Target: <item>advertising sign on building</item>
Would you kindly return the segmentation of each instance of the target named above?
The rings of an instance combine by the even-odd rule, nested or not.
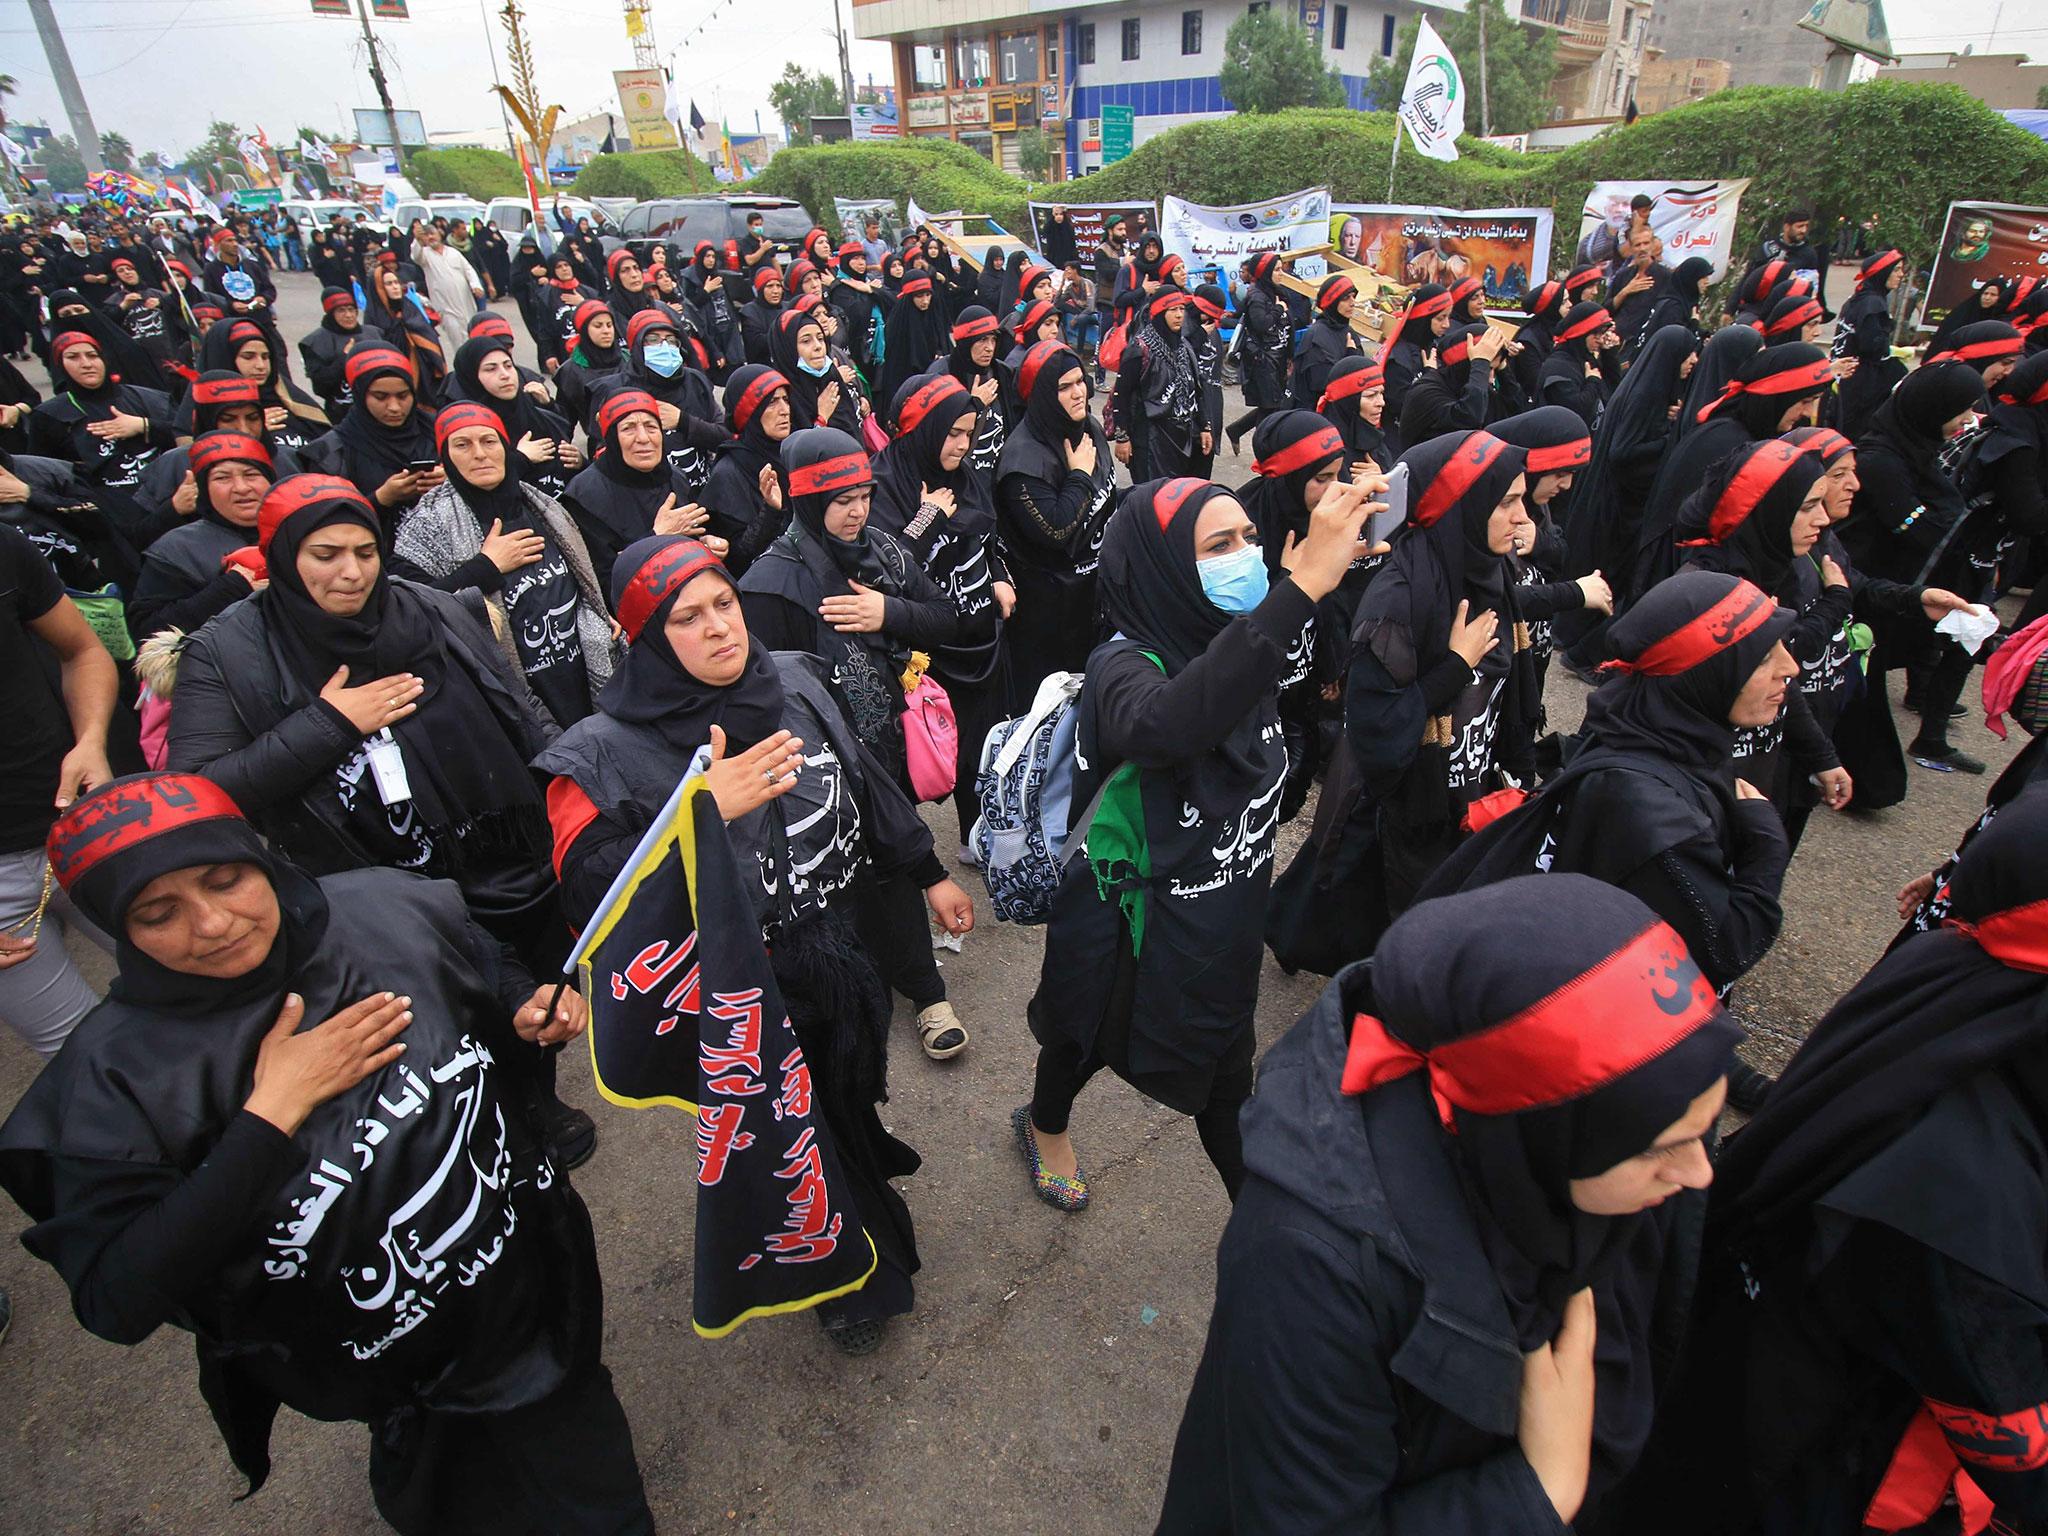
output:
[[[989,121],[989,108],[988,97],[982,93],[961,93],[950,96],[949,103],[952,122],[957,126],[986,126]]]
[[[1467,276],[1481,279],[1488,305],[1513,305],[1548,275],[1554,216],[1549,208],[1512,208],[1463,211],[1424,206],[1336,204],[1331,211],[1328,240],[1336,252],[1406,286],[1435,282],[1449,286]]]
[[[1741,197],[1750,182],[1746,179],[1684,183],[1664,181],[1603,181],[1595,184],[1584,201],[1580,230],[1580,248],[1604,226],[1616,232],[1626,227],[1632,199],[1640,193],[1652,197],[1651,227],[1664,245],[1659,261],[1670,269],[1691,256],[1705,257],[1712,263],[1715,280],[1726,272],[1734,254],[1734,242]]]
[[[676,148],[678,144],[675,127],[665,115],[666,82],[659,67],[613,71],[622,114],[627,124],[633,150]]]
[[[1092,271],[1092,261],[1102,241],[1104,229],[1112,217],[1121,216],[1127,221],[1127,245],[1134,247],[1144,233],[1157,227],[1158,217],[1155,205],[1147,201],[1064,205],[1073,234],[1075,259],[1083,265],[1084,272]],[[1033,201],[1029,206],[1035,243],[1041,254],[1050,255],[1048,241],[1054,203]]]
[[[855,140],[894,140],[901,136],[901,128],[895,103],[856,103],[850,108],[852,136]]]
[[[2038,277],[2048,282],[2048,208],[1994,203],[1951,202],[1937,254],[1928,278],[1926,295],[1917,326],[1931,330],[1956,305],[1970,301],[1993,278]]]
[[[1134,137],[1134,107],[1107,105],[1101,109],[1101,130],[1102,164],[1107,166],[1129,156],[1133,149]]]
[[[908,100],[908,125],[913,128],[942,128],[947,126],[949,121],[947,98],[943,95],[912,96]]]
[[[1161,201],[1161,236],[1166,251],[1181,256],[1196,279],[1211,269],[1219,269],[1226,278],[1233,277],[1240,262],[1252,254],[1325,245],[1329,241],[1330,199],[1328,188],[1314,188],[1268,202],[1220,207],[1203,206],[1170,196]],[[1304,277],[1310,276],[1305,263],[1296,268]]]

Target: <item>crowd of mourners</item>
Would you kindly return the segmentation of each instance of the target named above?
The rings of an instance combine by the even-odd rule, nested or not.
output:
[[[1035,1074],[1010,1124],[1030,1191],[1065,1214],[1091,1203],[1072,1111],[1103,1067],[1189,1119],[1229,1198],[1212,1319],[1165,1483],[1162,1532],[2048,1532],[2048,583],[2048,282],[1989,277],[1916,353],[1897,347],[1901,253],[1874,249],[1837,314],[1801,213],[1760,242],[1710,324],[1705,260],[1667,266],[1642,208],[1608,250],[1490,315],[1478,279],[1415,288],[1375,342],[1358,278],[1338,270],[1307,293],[1275,253],[1250,258],[1228,292],[1116,219],[1088,264],[1058,213],[1046,249],[975,262],[939,233],[731,243],[610,249],[583,223],[507,245],[493,227],[292,231],[322,289],[316,329],[282,333],[272,241],[242,220],[50,218],[0,235],[0,951],[0,1019],[47,1061],[0,1131],[0,1179],[90,1331],[121,1344],[184,1328],[233,1464],[260,1488],[277,1409],[369,1424],[375,1504],[399,1531],[653,1531],[628,1424],[604,1365],[595,1233],[571,1182],[599,1128],[556,1094],[557,1059],[588,1010],[553,978],[701,749],[831,1138],[877,1251],[869,1282],[814,1309],[833,1346],[865,1354],[914,1303],[913,1150],[881,1123],[895,996],[935,1061],[970,1045],[933,950],[985,917],[951,868],[998,882],[981,815],[990,732],[1066,725],[1071,825],[1042,892]],[[1893,806],[1920,772],[1985,773],[1949,736],[1967,693],[2029,734],[1946,863],[1898,892],[1899,936],[1773,1079],[1739,1057],[1741,981],[1776,941],[1785,873],[1811,815]],[[1316,1005],[1254,1062],[1265,951],[1332,979]],[[1576,731],[1545,718],[1552,661],[1590,688]],[[925,679],[948,699],[958,738],[936,764]],[[1250,440],[1252,478],[1215,484],[1218,445]],[[114,957],[104,998],[73,963],[81,939]],[[1301,851],[1276,872],[1277,828],[1308,813]],[[1919,728],[1899,741],[1887,673]]]

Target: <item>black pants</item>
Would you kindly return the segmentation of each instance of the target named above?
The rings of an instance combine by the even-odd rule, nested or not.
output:
[[[958,737],[955,790],[952,798],[963,846],[968,843],[980,810],[976,784],[982,749],[990,729],[1002,719],[1009,686],[1006,656],[987,680],[973,684],[948,680],[945,685],[954,707]]]
[[[630,1427],[607,1370],[594,1361],[538,1403],[489,1415],[442,1412],[402,1414],[373,1426],[370,1465],[371,1488],[380,1515],[403,1536],[649,1536],[656,1530],[635,1458]]]
[[[1233,1202],[1246,1178],[1238,1115],[1251,1090],[1253,1039],[1247,1030],[1241,1066],[1234,1058],[1219,1069],[1210,1101],[1193,1116],[1199,1139]],[[1099,1056],[1087,1055],[1069,1039],[1058,1038],[1040,1048],[1036,1066],[1030,1123],[1047,1134],[1063,1134],[1067,1130],[1073,1103],[1087,1083],[1105,1064]]]
[[[1921,725],[1908,751],[1938,753],[1948,746],[1949,711],[1959,702],[1972,670],[1973,658],[1961,645],[1946,637],[1937,637],[1931,663],[1921,680],[1917,693]]]
[[[867,949],[884,981],[919,1011],[946,999],[946,986],[938,968],[922,894],[907,878],[876,879],[855,895],[855,923],[862,945]]]

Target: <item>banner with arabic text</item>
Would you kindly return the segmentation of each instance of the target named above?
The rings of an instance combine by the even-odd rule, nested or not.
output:
[[[1194,283],[1209,280],[1207,274],[1216,270],[1225,286],[1235,279],[1241,262],[1255,254],[1325,245],[1329,238],[1330,195],[1327,188],[1313,188],[1264,202],[1218,207],[1196,204],[1171,195],[1161,199],[1161,237],[1166,252],[1182,256]],[[1304,279],[1318,280],[1326,265],[1317,256],[1296,262],[1293,270]]]
[[[1603,226],[1618,232],[1626,227],[1633,197],[1640,194],[1653,198],[1649,224],[1664,246],[1657,260],[1670,269],[1691,256],[1706,257],[1713,265],[1713,278],[1718,281],[1742,255],[1735,243],[1741,198],[1749,183],[1748,178],[1684,183],[1668,181],[1606,181],[1595,183],[1583,204],[1578,248]]]
[[[1990,278],[2048,277],[2048,207],[1957,201],[1950,206],[1936,257],[1927,279],[1926,293],[1918,323],[1921,330],[1932,330],[1955,305],[1971,300]]]
[[[1336,253],[1407,287],[1436,282],[1448,287],[1468,276],[1480,279],[1488,306],[1513,307],[1548,275],[1554,216],[1549,208],[1501,208],[1458,210],[1428,206],[1380,204],[1333,204],[1329,221],[1329,241]]]

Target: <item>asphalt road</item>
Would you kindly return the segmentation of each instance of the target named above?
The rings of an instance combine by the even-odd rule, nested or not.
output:
[[[1102,1073],[1078,1103],[1073,1131],[1095,1198],[1088,1212],[1063,1217],[1032,1198],[1008,1129],[1010,1109],[1028,1098],[1033,1050],[1023,1011],[1038,978],[1042,933],[987,921],[942,963],[952,997],[975,1037],[962,1059],[937,1066],[918,1053],[907,1009],[899,1007],[888,1123],[926,1159],[907,1187],[923,1259],[916,1312],[896,1321],[878,1354],[848,1361],[803,1316],[751,1322],[723,1341],[703,1342],[690,1331],[692,1137],[682,1112],[610,1108],[565,1061],[563,1095],[597,1115],[602,1142],[575,1180],[595,1218],[607,1289],[606,1347],[662,1531],[881,1532],[972,1529],[1112,1536],[1151,1528],[1212,1300],[1212,1254],[1228,1205],[1189,1124]],[[56,1275],[10,1242],[0,1245],[0,1284],[13,1294],[16,1324],[0,1356],[0,1528],[35,1533],[353,1533],[379,1530],[365,1479],[366,1431],[280,1415],[270,1484],[246,1503],[197,1391],[190,1342],[168,1329],[132,1350],[100,1342],[78,1327]],[[1771,1067],[1876,957],[1897,926],[1892,893],[1941,859],[1980,810],[1987,780],[1915,770],[1905,804],[1870,816],[1817,814],[1788,877],[1782,939],[1735,995],[1759,1063]],[[1267,963],[1258,1015],[1261,1047],[1275,1040],[1317,994],[1319,978],[1285,976]],[[0,1030],[0,1104],[11,1104],[35,1074],[37,1058]],[[1548,699],[1553,724],[1570,729],[1582,713],[1585,688],[1554,669]],[[318,315],[309,279],[285,279],[285,334],[301,335]],[[1971,717],[1954,738],[1997,770],[2012,754]],[[1282,869],[1314,807],[1282,831]],[[1250,478],[1248,455],[1218,468],[1226,484]],[[954,828],[927,811],[943,854],[955,847]]]

